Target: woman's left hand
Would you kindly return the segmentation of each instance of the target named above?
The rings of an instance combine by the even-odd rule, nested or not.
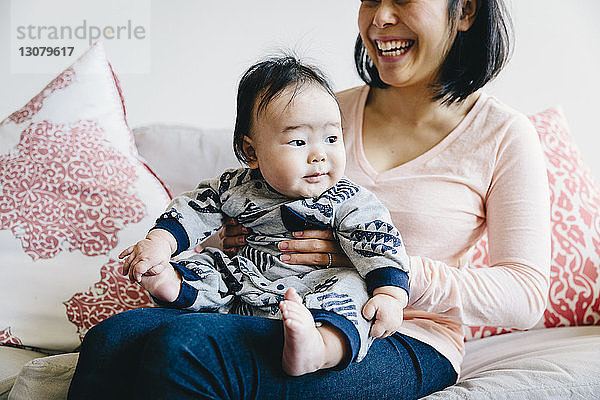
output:
[[[286,240],[279,242],[278,247],[283,253],[280,257],[280,260],[288,264],[317,265],[328,267],[348,267],[352,265],[347,257],[335,239],[331,230],[306,230],[299,232],[293,232],[294,240]]]

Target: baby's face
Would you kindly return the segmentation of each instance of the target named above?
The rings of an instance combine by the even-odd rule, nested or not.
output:
[[[255,119],[250,137],[245,137],[246,145],[251,147],[255,153],[256,159],[248,163],[251,168],[259,168],[265,180],[277,191],[291,198],[306,198],[318,196],[333,186],[344,174],[346,158],[342,135],[340,111],[336,102],[323,88],[314,84],[307,84],[300,88],[293,100],[289,103],[292,92],[291,88],[284,89],[279,95],[272,99],[268,105]]]

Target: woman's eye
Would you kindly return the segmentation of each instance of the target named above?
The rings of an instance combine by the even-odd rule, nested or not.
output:
[[[329,136],[329,138],[328,136],[326,140],[327,142],[328,143],[333,143],[337,142],[338,138],[337,136]]]
[[[303,140],[293,140],[287,143],[293,146],[301,146],[305,145],[305,141]]]

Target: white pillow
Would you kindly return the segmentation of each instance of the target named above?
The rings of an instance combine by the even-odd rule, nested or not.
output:
[[[168,193],[149,168],[139,158],[126,119],[124,101],[118,81],[101,45],[97,44],[50,83],[25,106],[0,123],[0,344],[63,351],[71,351],[77,347],[86,331],[93,325],[113,314],[128,309],[152,304],[146,293],[137,285],[132,285],[116,271],[120,263],[116,257],[124,248],[142,238],[169,201]]]

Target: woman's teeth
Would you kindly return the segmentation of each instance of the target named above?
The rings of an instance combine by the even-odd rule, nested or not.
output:
[[[375,42],[381,56],[395,56],[403,54],[407,52],[414,43],[414,40],[402,40],[382,41],[376,40]]]

